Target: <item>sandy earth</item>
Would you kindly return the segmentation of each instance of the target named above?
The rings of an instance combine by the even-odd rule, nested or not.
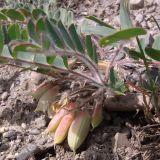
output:
[[[40,75],[36,76],[30,71],[20,72],[21,69],[11,66],[0,65],[0,160],[12,159],[23,160],[31,159],[34,160],[111,160],[156,160],[160,159],[160,125],[148,125],[143,115],[134,113],[109,113],[105,112],[104,117],[105,117],[103,123],[96,129],[90,132],[85,142],[79,150],[78,149],[76,156],[70,149],[65,141],[63,145],[53,146],[53,138],[48,135],[44,132],[49,120],[45,114],[33,112],[36,107],[36,103],[29,93],[39,84],[44,80],[44,77]],[[77,0],[71,2],[69,7],[77,14],[75,16],[77,21],[81,21],[82,18],[87,15],[94,15],[115,26],[119,27],[119,21],[118,17],[119,13],[119,5],[118,1],[112,0],[104,1],[106,0],[80,1],[75,1]],[[149,35],[154,37],[158,32],[157,28],[150,16],[153,15],[158,19],[160,19],[160,10],[159,1],[147,0],[145,3],[144,7],[131,11],[134,22],[135,25],[147,28],[148,34]],[[67,3],[61,2],[61,6],[66,6]]]

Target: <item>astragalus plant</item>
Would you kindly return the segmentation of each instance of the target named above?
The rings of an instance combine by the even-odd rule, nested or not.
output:
[[[119,80],[113,66],[109,67],[106,62],[99,59],[100,46],[103,47],[119,41],[146,34],[145,30],[141,28],[132,28],[131,26],[127,27],[122,25],[122,28],[117,30],[112,26],[107,24],[92,16],[86,18],[96,22],[98,27],[93,30],[89,33],[83,32],[82,27],[84,30],[86,26],[77,26],[74,22],[73,17],[73,13],[64,9],[58,9],[54,12],[49,12],[51,8],[48,8],[48,12],[46,12],[42,9],[38,8],[29,9],[24,6],[20,6],[15,9],[2,9],[0,12],[0,62],[15,65],[51,76],[53,80],[41,85],[32,94],[37,101],[38,102],[37,111],[47,112],[52,119],[47,128],[47,132],[54,135],[54,143],[59,144],[63,142],[66,137],[68,137],[68,144],[73,151],[76,151],[84,141],[90,129],[90,125],[94,129],[103,121],[103,109],[104,101],[106,98],[106,92],[110,89],[116,94],[124,94],[126,90],[126,87],[123,81]],[[126,1],[121,0],[121,17],[124,18],[128,13],[125,5]],[[108,34],[102,35],[96,33],[102,33],[101,30],[109,31]],[[95,43],[95,37],[101,40],[99,44]]]

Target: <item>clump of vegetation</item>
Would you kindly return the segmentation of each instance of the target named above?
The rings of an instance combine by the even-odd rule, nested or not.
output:
[[[113,65],[114,60],[116,56],[123,47],[123,41],[136,37],[139,48],[139,50],[135,51],[128,48],[127,50],[129,54],[136,58],[137,62],[142,61],[146,69],[149,78],[150,104],[153,99],[153,105],[156,113],[159,113],[158,97],[158,88],[150,75],[149,66],[153,61],[151,60],[159,60],[160,48],[156,48],[159,38],[155,42],[153,48],[143,47],[138,37],[138,36],[147,34],[143,28],[133,27],[130,19],[128,1],[124,0],[121,0],[120,16],[121,22],[121,28],[117,29],[92,16],[86,17],[87,20],[94,21],[97,25],[94,27],[89,27],[87,22],[78,27],[74,22],[73,13],[62,8],[60,8],[53,10],[51,3],[44,3],[30,4],[33,6],[28,8],[29,3],[20,3],[14,7],[14,9],[7,8],[0,10],[0,62],[5,64],[13,61],[12,65],[16,65],[24,68],[48,75],[54,78],[53,81],[46,82],[36,89],[32,95],[38,102],[37,111],[47,112],[52,119],[47,129],[50,134],[54,134],[54,143],[59,144],[63,142],[66,137],[68,137],[68,143],[71,149],[75,151],[79,148],[85,139],[90,129],[90,124],[94,130],[103,120],[103,109],[104,101],[107,97],[107,92],[110,88],[115,95],[124,95],[127,90],[125,83],[119,79]],[[101,48],[110,45],[115,45],[119,48],[109,66],[106,62],[100,60]],[[151,113],[145,98],[145,92],[142,92],[147,113]],[[147,88],[132,86],[136,88],[141,88],[141,92],[145,90]]]

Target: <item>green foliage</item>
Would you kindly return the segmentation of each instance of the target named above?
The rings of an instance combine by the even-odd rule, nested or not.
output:
[[[95,45],[93,45],[91,38],[90,34],[89,36],[88,34],[86,37],[85,43],[86,41],[86,48],[88,56],[92,59],[90,60],[92,60],[96,63],[98,63],[98,58],[96,53],[96,49]]]
[[[96,26],[91,25],[88,20],[87,18],[86,21],[85,19],[80,27],[81,31],[81,32],[87,34],[91,35],[92,34],[100,36],[106,36],[111,34],[115,32],[116,30],[112,28],[107,27],[104,25],[99,25],[99,23],[96,24]],[[91,20],[93,19],[88,19]]]
[[[12,20],[16,20],[15,21],[17,20],[20,21],[24,21],[25,19],[23,15],[18,11],[14,9],[10,9],[6,11],[8,12],[4,13]]]
[[[127,87],[125,86],[124,82],[119,79],[118,76],[117,72],[115,71],[113,67],[112,67],[110,71],[110,84],[111,88],[112,88],[119,94],[123,94],[127,91]]]
[[[97,23],[101,26],[105,26],[105,27],[114,29],[114,27],[100,20],[93,16],[87,16],[86,18],[91,20]]]
[[[130,28],[132,27],[132,23],[130,18],[129,5],[129,0],[121,0],[120,3],[120,17],[121,29],[125,29]]]
[[[150,48],[146,47],[145,50],[146,54],[152,59],[158,61],[160,61],[160,50],[154,49],[155,48]]]
[[[144,29],[140,28],[130,28],[128,29],[122,30],[114,33],[114,34],[108,36],[101,39],[100,44],[100,45],[104,47],[104,46],[117,42],[122,40],[126,40],[140,35],[145,35],[146,33],[146,32]]]
[[[69,32],[72,40],[76,48],[79,52],[84,53],[85,52],[80,38],[79,35],[78,35],[74,24],[71,24],[69,28]]]

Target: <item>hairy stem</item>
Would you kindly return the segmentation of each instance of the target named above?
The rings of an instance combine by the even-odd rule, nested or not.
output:
[[[54,69],[65,73],[70,73],[77,76],[87,80],[99,86],[103,86],[103,85],[99,83],[95,80],[94,79],[89,77],[83,73],[79,73],[72,70],[60,68],[55,66],[51,66],[49,65],[43,64],[36,62],[32,62],[24,60],[16,59],[17,60],[7,57],[1,57],[0,55],[0,60],[14,61],[14,62],[16,61],[17,62],[29,64],[35,65],[41,67]]]
[[[43,54],[51,56],[53,55],[66,56],[73,56],[77,58],[83,62],[84,62],[84,63],[90,70],[92,74],[96,79],[96,81],[102,85],[104,85],[104,80],[103,82],[102,76],[96,64],[93,63],[95,62],[90,61],[85,55],[85,54],[80,53],[76,51],[65,50],[61,50],[54,48],[53,49],[55,50],[44,51]]]
[[[143,59],[143,60],[146,70],[149,80],[149,84],[152,89],[153,101],[154,104],[152,105],[154,106],[157,113],[159,112],[158,100],[157,97],[156,90],[154,86],[154,83],[151,77],[149,69],[149,64],[146,59],[145,54],[142,48],[140,41],[138,37],[136,37],[137,42],[140,50],[141,55],[142,53]]]

